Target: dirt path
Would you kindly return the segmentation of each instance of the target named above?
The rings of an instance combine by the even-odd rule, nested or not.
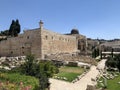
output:
[[[90,71],[83,77],[77,82],[75,83],[71,83],[59,80],[54,79],[50,79],[51,85],[51,89],[49,90],[86,90],[88,84],[93,84],[93,82],[91,80],[92,77],[94,80],[99,73],[98,69],[95,68],[103,69],[105,65],[105,61],[107,60],[101,60],[98,64],[97,68],[96,66],[91,66]]]

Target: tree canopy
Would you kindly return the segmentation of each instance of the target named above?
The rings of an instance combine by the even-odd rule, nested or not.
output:
[[[16,21],[14,20],[13,19],[9,29],[9,35],[13,37],[18,36],[18,35],[20,32],[21,27],[19,23],[19,22],[18,18]]]
[[[0,34],[2,36],[8,36],[9,34],[9,30],[4,30],[6,31],[1,31]]]
[[[100,55],[99,50],[99,48],[94,48],[92,52],[92,57],[95,58]]]
[[[108,57],[107,61],[106,62],[106,66],[110,68],[118,68],[119,72],[120,70],[120,54],[118,55],[113,56],[115,57]]]
[[[39,89],[37,90],[45,90],[45,88],[48,88],[49,84],[48,78],[54,76],[52,75],[58,72],[58,69],[52,62],[48,61],[42,61],[38,63],[36,63],[36,61],[33,55],[29,55],[26,57],[26,61],[23,65],[22,64],[20,68],[22,73],[28,75],[33,76],[39,79]]]
[[[12,22],[9,28],[9,30],[5,30],[0,32],[0,35],[3,36],[10,36],[14,37],[18,36],[19,32],[20,34],[21,28],[21,27],[19,23],[19,22],[18,18],[15,22],[15,20],[12,20]]]

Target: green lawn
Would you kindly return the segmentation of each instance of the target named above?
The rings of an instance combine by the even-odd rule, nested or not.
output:
[[[60,77],[59,80],[60,78],[61,80],[61,77],[65,77],[67,82],[68,80],[70,82],[74,80],[77,76],[81,75],[84,71],[84,69],[80,67],[74,67],[64,66],[60,68],[59,69],[59,73],[55,76]]]
[[[10,85],[15,86],[12,88],[16,88],[14,89],[10,89],[13,90],[18,90],[20,83],[20,82],[24,82],[23,83],[24,88],[26,86],[32,86],[32,89],[33,90],[33,87],[34,89],[37,85],[38,87],[39,82],[37,81],[39,80],[34,77],[23,75],[22,75],[18,73],[4,73],[0,72],[0,82],[2,82],[6,85],[7,84],[5,84],[8,80],[9,82],[11,84],[6,86],[11,86]],[[10,88],[12,87],[9,87],[9,89]]]
[[[120,74],[119,76],[112,80],[107,80],[107,90],[120,90],[120,84],[117,83],[120,82]]]
[[[120,90],[120,84],[117,83],[120,82],[120,73],[119,76],[118,76],[113,79],[109,79],[109,81],[107,78],[107,88],[104,90]],[[98,82],[97,88],[98,88],[102,87],[100,83],[101,82]],[[98,81],[104,81],[103,77],[102,79],[101,77],[100,80]],[[104,85],[103,84],[103,86],[104,86]]]

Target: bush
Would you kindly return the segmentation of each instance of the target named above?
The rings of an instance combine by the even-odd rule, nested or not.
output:
[[[108,68],[118,68],[120,72],[120,55],[116,55],[113,57],[108,57],[107,61],[105,62],[107,63],[105,63]]]
[[[39,79],[39,89],[41,90],[45,90],[43,89],[48,88],[48,82],[49,84],[48,78],[53,76],[53,74],[58,72],[57,66],[56,68],[53,63],[49,61],[44,62],[42,61],[38,63],[34,62],[36,61],[33,55],[28,55],[26,58],[26,62],[20,67],[21,69],[21,73],[28,75],[33,76]]]

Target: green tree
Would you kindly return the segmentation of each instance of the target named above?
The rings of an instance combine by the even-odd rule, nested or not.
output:
[[[49,61],[44,62],[42,61],[38,63],[34,62],[36,61],[33,55],[28,55],[26,58],[26,62],[22,65],[21,65],[20,69],[21,67],[21,72],[24,74],[28,75],[33,76],[39,79],[39,89],[37,90],[45,90],[45,88],[48,88],[49,84],[48,78],[54,76],[52,75],[58,71],[58,70],[56,66],[54,66],[54,64]]]
[[[100,57],[102,60],[102,49],[100,52]]]
[[[116,61],[116,65],[120,72],[120,54],[114,56],[114,61]]]
[[[99,49],[97,47],[96,52],[96,57],[99,56]]]
[[[95,58],[100,55],[100,53],[99,48],[95,48],[94,46],[92,53],[92,57]]]
[[[9,29],[9,35],[14,36],[14,34],[15,22],[13,19]]]
[[[92,57],[95,58],[96,58],[96,49],[93,49],[92,53]]]
[[[34,71],[35,65],[34,60],[34,56],[32,55],[28,55],[25,60],[25,62],[22,66],[21,64],[21,72],[27,75],[35,76],[34,75],[35,72]]]
[[[108,58],[105,64],[106,64],[107,67],[118,68],[120,72],[120,54],[118,55],[113,56],[115,57],[108,57]]]
[[[52,77],[53,75],[54,74],[59,72],[58,68],[50,61],[45,61],[47,62],[40,62],[40,65],[44,72],[46,73],[47,77]]]
[[[108,57],[108,58],[105,64],[106,64],[107,67],[115,67],[113,68],[117,67],[116,62],[112,57]]]
[[[114,49],[112,47],[111,55],[113,58],[113,55]]]
[[[4,30],[6,31],[1,31],[0,35],[3,36],[8,36],[9,34],[9,30]]]
[[[13,19],[9,29],[9,35],[13,37],[17,36],[20,32],[20,26],[18,18],[15,22]]]
[[[16,28],[15,28],[17,33],[20,33],[20,29],[21,29],[18,18],[16,21]]]

